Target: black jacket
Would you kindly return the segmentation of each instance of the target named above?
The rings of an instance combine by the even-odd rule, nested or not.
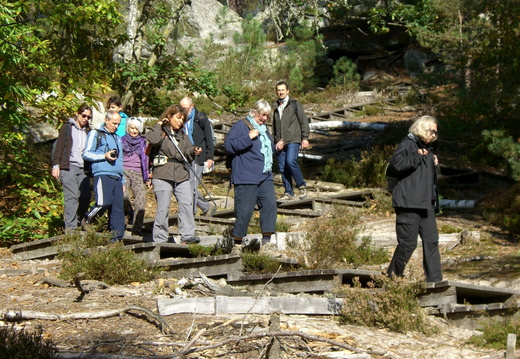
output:
[[[212,126],[207,116],[202,112],[200,112],[195,108],[192,110],[195,111],[194,117],[193,130],[193,136],[194,146],[203,148],[201,154],[197,156],[195,160],[198,165],[203,165],[207,159],[213,159],[214,155],[214,148],[213,133]]]
[[[399,180],[392,192],[392,207],[422,209],[428,209],[433,207],[438,208],[438,197],[434,159],[434,155],[431,148],[426,148],[420,139],[412,134],[410,134],[402,140],[395,151],[390,161],[389,169],[393,176],[397,177]],[[428,150],[428,154],[425,156],[418,153],[420,148]]]

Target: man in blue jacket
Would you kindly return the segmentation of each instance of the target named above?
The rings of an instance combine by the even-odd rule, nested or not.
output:
[[[90,223],[92,223],[93,219],[108,210],[109,216],[109,227],[112,233],[112,242],[119,241],[123,238],[125,226],[124,220],[123,169],[123,158],[121,137],[115,134],[121,121],[121,116],[117,111],[109,110],[106,115],[104,125],[98,130],[89,132],[87,143],[83,156],[84,160],[92,162],[92,172],[94,179],[95,205],[87,215],[83,223],[84,230],[91,229]]]

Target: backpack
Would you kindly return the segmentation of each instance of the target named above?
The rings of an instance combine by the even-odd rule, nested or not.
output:
[[[232,168],[232,161],[235,156],[234,154],[230,154],[226,153],[225,164],[229,172],[231,172]],[[239,120],[243,122],[244,122],[249,129],[249,130],[253,130],[253,125],[246,119]]]

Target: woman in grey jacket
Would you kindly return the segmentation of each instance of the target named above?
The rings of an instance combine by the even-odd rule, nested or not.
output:
[[[392,192],[392,202],[396,212],[396,231],[398,244],[396,248],[387,273],[390,277],[394,275],[403,276],[405,267],[417,246],[417,239],[419,234],[423,244],[423,266],[427,282],[442,282],[440,255],[438,246],[439,238],[435,215],[438,204],[438,198],[435,169],[439,161],[428,145],[437,139],[437,120],[431,116],[421,116],[409,129],[410,133],[399,144],[390,161],[389,172],[399,180]]]
[[[201,149],[192,145],[189,139],[182,130],[186,116],[180,105],[172,105],[165,110],[157,123],[151,130],[146,132],[146,137],[151,145],[160,146],[152,172],[152,181],[157,204],[157,209],[153,229],[153,242],[168,242],[169,230],[168,217],[172,192],[178,201],[178,225],[182,244],[198,243],[200,239],[195,236],[195,224],[193,214],[193,198],[189,180],[190,176],[187,167],[194,157],[200,154]]]

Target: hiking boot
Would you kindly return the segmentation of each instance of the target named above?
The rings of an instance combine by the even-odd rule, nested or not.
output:
[[[261,242],[256,238],[243,238],[242,241],[242,252],[257,252],[260,250]]]
[[[299,197],[300,199],[304,199],[307,198],[307,192],[306,187],[305,185],[298,187],[300,195]]]
[[[290,193],[284,193],[284,195],[278,200],[280,201],[284,201],[293,200],[294,198],[294,196],[289,194]]]
[[[216,212],[217,208],[217,206],[216,206],[212,204],[211,204],[209,208],[205,213],[204,211],[204,216],[207,217],[212,217],[215,212]]]
[[[195,244],[200,243],[200,238],[196,236],[193,236],[185,239],[181,239],[181,244],[187,244],[185,245],[191,244]]]
[[[95,228],[89,223],[85,220],[87,219],[82,219],[81,222],[81,226],[83,230],[83,231],[90,232],[95,232]]]

